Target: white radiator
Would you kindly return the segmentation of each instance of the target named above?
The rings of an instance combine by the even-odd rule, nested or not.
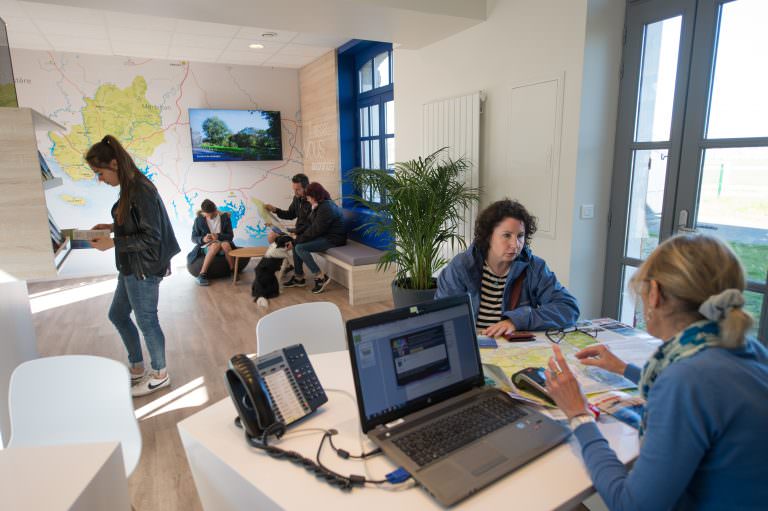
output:
[[[480,129],[481,91],[470,94],[431,102],[423,105],[423,149],[422,154],[426,156],[443,147],[447,147],[447,155],[454,159],[464,157],[472,164],[464,174],[466,183],[472,187],[479,187]],[[474,225],[478,212],[477,203],[474,206],[465,210],[464,221],[458,225],[459,232],[468,246],[471,243],[474,235]],[[457,245],[452,247],[447,244],[443,248],[443,255],[448,261],[463,249]]]

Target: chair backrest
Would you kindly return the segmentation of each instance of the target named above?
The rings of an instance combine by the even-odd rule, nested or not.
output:
[[[299,343],[303,344],[308,354],[314,354],[346,350],[345,326],[339,308],[331,302],[310,302],[291,306],[277,310],[261,318],[256,325],[257,349],[257,354],[262,355],[286,346]]]
[[[10,448],[19,447],[119,441],[121,445],[126,476],[130,476],[138,463],[142,446],[142,439],[135,415],[130,389],[130,378],[126,366],[114,360],[101,357],[80,355],[68,355],[42,358],[23,363],[14,370],[11,377],[9,395],[11,426]]]

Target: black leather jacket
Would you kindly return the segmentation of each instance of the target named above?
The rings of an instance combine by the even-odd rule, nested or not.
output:
[[[134,275],[142,280],[145,276],[163,276],[169,273],[171,258],[180,251],[169,217],[158,191],[151,182],[136,178],[133,184],[130,213],[121,226],[116,220],[117,202],[113,207],[115,255],[117,270],[124,275]]]

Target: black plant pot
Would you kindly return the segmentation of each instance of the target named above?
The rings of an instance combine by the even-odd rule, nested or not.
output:
[[[396,280],[392,282],[392,295],[395,308],[405,307],[434,300],[437,289],[437,283],[436,279],[431,279],[434,287],[429,289],[411,289],[398,286]],[[408,278],[407,282],[410,282]]]

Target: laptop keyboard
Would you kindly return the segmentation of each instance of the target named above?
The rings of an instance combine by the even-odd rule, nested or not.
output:
[[[421,467],[486,435],[527,415],[525,411],[500,396],[491,396],[459,410],[454,413],[406,434],[392,441],[395,445]]]

